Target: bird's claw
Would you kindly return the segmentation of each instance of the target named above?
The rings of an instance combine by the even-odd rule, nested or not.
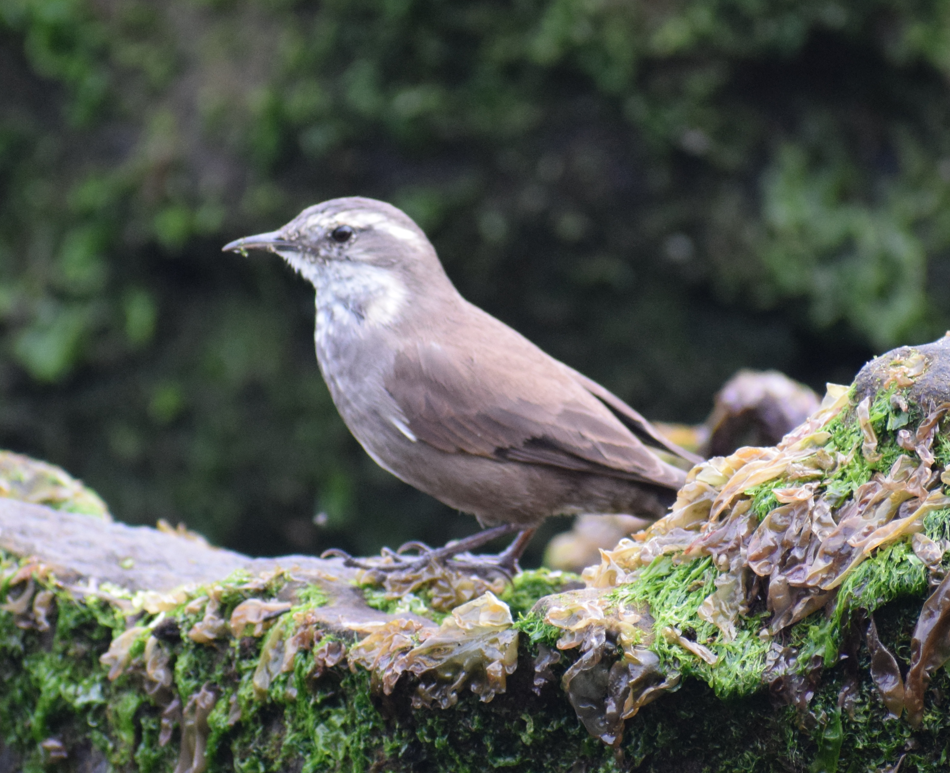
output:
[[[420,541],[411,541],[401,544],[395,553],[401,556],[408,551],[415,551],[421,554],[424,554],[434,552],[434,549]]]
[[[344,566],[371,571],[377,571],[381,568],[379,565],[354,557],[342,549],[333,548],[327,550],[320,554],[320,558],[324,559],[329,558],[342,558]],[[383,558],[401,558],[393,553],[390,549],[384,547],[382,551]]]
[[[342,558],[346,560],[352,559],[352,556],[344,550],[336,548],[332,548],[324,551],[320,554],[320,559],[337,558]]]
[[[375,573],[388,574],[399,572],[420,572],[428,567],[435,565],[452,571],[468,572],[482,576],[502,575],[508,583],[520,569],[515,561],[513,567],[506,562],[503,556],[487,555],[474,555],[470,553],[447,554],[440,549],[434,549],[420,542],[409,542],[402,545],[394,551],[386,547],[382,548],[380,558],[356,558],[340,548],[329,549],[321,553],[321,558],[342,558],[345,566]],[[408,551],[415,551],[416,555],[406,556]]]

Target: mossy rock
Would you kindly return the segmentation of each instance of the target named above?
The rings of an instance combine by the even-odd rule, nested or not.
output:
[[[433,771],[438,770],[587,771],[861,771],[945,769],[950,692],[943,641],[950,513],[943,479],[950,452],[945,424],[947,338],[935,344],[893,352],[867,365],[852,388],[833,390],[820,411],[773,449],[743,449],[695,468],[673,511],[635,540],[626,540],[585,573],[585,589],[571,576],[541,571],[521,574],[511,582],[448,570],[385,575],[307,557],[256,560],[210,547],[187,533],[135,528],[7,498],[0,505],[0,771],[41,770]]]

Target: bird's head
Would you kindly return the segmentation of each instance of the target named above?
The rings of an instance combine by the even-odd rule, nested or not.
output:
[[[333,264],[348,263],[357,274],[364,265],[367,271],[386,271],[398,276],[408,285],[415,286],[422,280],[427,289],[435,282],[448,281],[431,244],[421,229],[402,211],[388,203],[361,197],[349,197],[330,200],[307,208],[291,221],[276,231],[241,238],[227,244],[222,250],[242,252],[252,249],[266,250],[279,254],[299,273],[318,286],[327,274],[325,268]]]

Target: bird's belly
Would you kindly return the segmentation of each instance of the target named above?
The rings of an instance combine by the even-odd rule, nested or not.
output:
[[[372,458],[382,467],[402,480],[453,508],[476,516],[483,525],[514,523],[527,527],[535,525],[549,515],[565,510],[549,483],[546,487],[538,479],[537,471],[529,468],[516,470],[508,463],[462,453],[450,454],[418,442],[414,443],[404,438],[394,438],[394,445],[380,444],[377,438],[361,443]]]
[[[379,465],[405,482],[458,510],[475,515],[484,527],[510,523],[525,527],[536,526],[548,516],[587,513],[624,513],[654,519],[661,516],[669,503],[670,492],[620,479],[548,466],[495,459],[463,453],[447,453],[419,442],[413,443],[404,437],[391,435],[382,443],[382,435],[362,439],[357,436],[364,448]]]

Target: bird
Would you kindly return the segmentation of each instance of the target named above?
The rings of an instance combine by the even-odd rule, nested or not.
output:
[[[483,531],[436,549],[415,541],[402,547],[423,551],[420,562],[457,560],[498,537],[516,535],[508,547],[490,560],[492,564],[512,573],[535,530],[548,516],[590,513],[626,513],[652,519],[662,516],[685,481],[688,469],[701,459],[664,438],[646,419],[607,389],[551,356],[510,327],[463,298],[446,273],[430,240],[410,217],[390,203],[362,197],[344,197],[311,206],[278,230],[240,238],[225,245],[223,251],[265,250],[277,254],[315,288],[315,349],[320,371],[344,423],[373,460],[396,477],[457,510],[474,515]]]

